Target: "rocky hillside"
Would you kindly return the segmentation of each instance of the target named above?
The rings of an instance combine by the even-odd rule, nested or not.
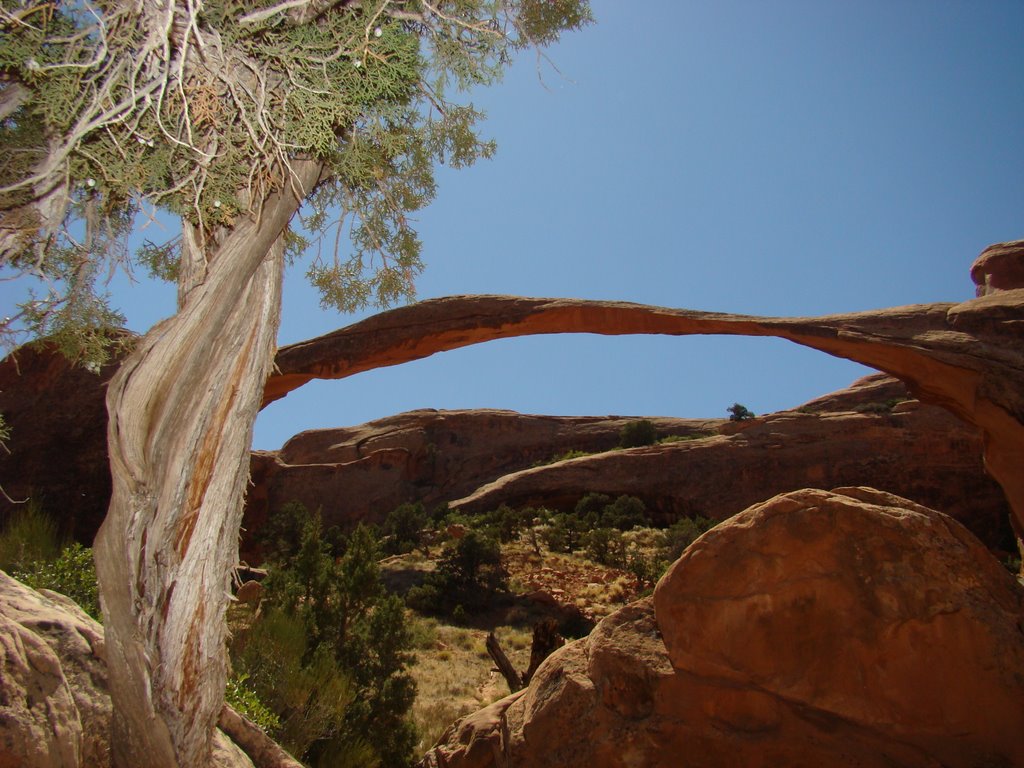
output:
[[[618,450],[621,429],[637,417],[579,418],[523,415],[508,411],[416,411],[354,427],[302,432],[277,452],[255,452],[252,462],[253,487],[248,496],[245,528],[256,531],[270,511],[292,500],[321,510],[326,524],[346,526],[357,520],[380,521],[393,507],[413,499],[431,506],[444,502],[470,513],[491,510],[502,504],[569,509],[588,492],[637,495],[664,525],[686,514],[721,520],[768,496],[801,488],[865,484],[884,488],[958,518],[990,546],[1010,548],[1009,510],[1000,487],[984,472],[979,432],[939,408],[912,400],[899,381],[880,374],[863,378],[847,389],[812,401],[797,409],[747,421],[652,418],[661,444]],[[554,461],[570,451],[589,455]]]
[[[409,412],[358,426],[302,432],[275,452],[253,452],[245,527],[251,535],[273,509],[293,500],[322,511],[326,525],[348,526],[359,520],[378,521],[401,502],[421,501],[430,507],[444,502],[473,513],[506,504],[571,508],[586,492],[638,495],[662,524],[688,514],[721,520],[770,495],[801,488],[864,484],[884,488],[956,517],[992,548],[1012,549],[1004,492],[983,470],[980,432],[941,409],[912,400],[901,382],[878,373],[793,410],[741,422],[713,419],[651,418],[661,444],[618,450],[621,429],[639,417],[555,417],[494,410]],[[113,363],[96,375],[75,367],[49,349],[27,348],[0,364],[0,409],[12,428],[9,453],[0,457],[0,484],[12,498],[35,497],[79,540],[89,544],[104,514],[111,489],[105,446],[104,383],[114,370]],[[0,502],[0,520],[13,507],[4,500]],[[247,539],[245,556],[259,559]],[[571,452],[576,458],[556,460]]]

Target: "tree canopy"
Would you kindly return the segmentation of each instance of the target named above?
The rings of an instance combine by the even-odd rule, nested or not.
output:
[[[519,49],[545,45],[590,19],[587,0],[193,0],[58,2],[49,0],[0,0],[0,205],[0,276],[34,279],[33,290],[14,315],[0,319],[0,339],[10,345],[25,335],[46,334],[91,366],[102,360],[110,326],[120,322],[100,278],[117,265],[141,264],[178,285],[178,312],[140,338],[107,386],[108,450],[113,481],[110,508],[93,547],[102,600],[113,718],[111,752],[115,768],[139,765],[173,768],[207,764],[214,727],[221,716],[226,681],[225,628],[229,572],[235,561],[253,425],[275,350],[284,263],[315,240],[319,246],[308,273],[326,304],[346,309],[410,296],[420,264],[420,245],[408,215],[434,198],[434,165],[465,166],[495,151],[478,133],[479,112],[451,95],[496,80]],[[129,252],[128,239],[137,223],[162,211],[181,217],[181,236]],[[351,248],[338,244],[347,231]]]
[[[146,244],[129,254],[128,236],[144,218],[162,210],[182,216],[202,245],[258,206],[270,193],[297,182],[290,162],[300,156],[324,165],[315,188],[296,195],[307,204],[285,238],[291,256],[320,240],[309,274],[326,305],[348,310],[373,302],[386,305],[412,294],[414,279],[421,269],[420,244],[408,215],[434,199],[436,163],[462,167],[492,154],[495,146],[477,132],[481,113],[451,94],[496,81],[517,50],[554,42],[561,31],[580,27],[591,18],[585,0],[286,0],[272,3],[225,0],[133,4],[121,2],[67,3],[32,0],[0,1],[0,233],[0,266],[38,281],[17,314],[0,321],[0,332],[10,344],[28,334],[60,334],[70,352],[97,355],[102,340],[91,329],[120,322],[100,280],[113,265],[136,262],[162,278],[177,279],[181,267],[181,238]],[[345,231],[351,237],[350,249],[337,244]]]

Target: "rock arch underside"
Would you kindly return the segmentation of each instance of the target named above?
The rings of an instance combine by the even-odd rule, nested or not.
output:
[[[556,298],[528,298],[496,295],[458,296],[429,300],[385,312],[329,334],[280,349],[276,359],[276,371],[265,384],[264,407],[313,379],[340,379],[371,369],[400,364],[441,352],[501,338],[558,333],[767,336],[780,338],[875,368],[902,380],[917,399],[945,408],[982,431],[986,468],[1005,490],[1018,536],[1024,531],[1024,361],[1024,285],[1007,274],[1006,264],[1018,270],[1024,256],[1024,240],[986,248],[971,269],[980,296],[962,303],[919,304],[872,311],[805,318],[762,317],[676,309],[622,302]]]

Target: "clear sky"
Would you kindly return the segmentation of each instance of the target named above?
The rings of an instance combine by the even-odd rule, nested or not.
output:
[[[968,265],[987,244],[1024,237],[1024,2],[901,0],[847,2],[734,0],[595,0],[596,24],[570,35],[548,52],[561,74],[529,54],[520,59],[499,86],[473,94],[473,102],[488,113],[485,131],[499,142],[498,156],[465,171],[440,171],[438,201],[418,216],[427,268],[418,285],[420,298],[473,293],[618,299],[668,306],[765,315],[807,316],[924,302],[965,300],[973,296]],[[660,338],[566,335],[498,341],[332,382],[314,382],[265,409],[257,422],[255,448],[275,448],[300,430],[354,424],[415,408],[507,408],[530,413],[716,416],[737,400],[758,413],[787,408],[848,384],[868,369],[781,341],[719,337]],[[299,264],[287,274],[281,344],[291,343],[336,329],[358,318],[321,310]],[[123,302],[132,328],[140,331],[172,310],[173,292],[141,288]]]

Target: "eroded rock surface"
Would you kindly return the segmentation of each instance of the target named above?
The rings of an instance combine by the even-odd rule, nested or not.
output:
[[[112,708],[108,687],[103,628],[67,597],[47,590],[34,591],[0,570],[0,768],[107,768],[110,764],[110,740]],[[210,768],[254,768],[247,755],[220,731],[215,731]]]
[[[91,541],[106,513],[111,491],[106,435],[107,418],[105,404],[106,385],[120,363],[118,358],[94,373],[72,363],[51,346],[24,346],[0,362],[0,409],[11,432],[6,451],[0,450],[0,485],[12,499],[21,500],[32,497],[60,522],[64,532],[87,544]],[[0,495],[0,524],[17,508]]]
[[[661,580],[653,598],[631,604],[601,622],[590,636],[556,651],[541,667],[527,689],[455,724],[421,763],[432,768],[550,767],[663,768],[682,765],[729,766],[1009,766],[1024,765],[1024,629],[1024,590],[966,529],[948,517],[895,496],[863,487],[832,491],[800,490],[754,506],[699,538]]]
[[[720,521],[767,497],[804,487],[870,484],[887,489],[955,516],[990,546],[1013,551],[1013,539],[1008,522],[1009,510],[1000,486],[985,474],[981,458],[982,442],[977,431],[941,409],[910,400],[878,413],[846,411],[804,413],[794,410],[739,423],[726,423],[717,436],[587,456],[508,474],[479,488],[468,496],[451,502],[452,507],[471,513],[493,509],[500,505],[570,507],[589,490],[614,496],[627,493],[642,498],[664,523],[695,514]],[[845,391],[851,398],[857,387]],[[839,398],[829,406],[838,407]]]
[[[422,358],[437,352],[495,339],[535,334],[582,332],[611,335],[640,334],[688,335],[709,334],[779,337],[840,357],[860,362],[903,380],[917,399],[944,407],[982,431],[987,468],[1002,485],[1013,510],[1018,531],[1024,531],[1024,395],[1024,287],[996,291],[967,302],[914,305],[866,312],[810,318],[775,318],[692,311],[619,302],[494,296],[465,296],[431,300],[385,312],[325,336],[281,349],[276,360],[279,371],[266,382],[264,402],[269,403],[314,378],[342,378],[363,371]]]
[[[107,692],[102,628],[71,601],[55,593],[40,594],[0,571],[0,707],[0,766],[26,768],[62,768],[100,766],[109,764],[109,727],[111,707]]]

